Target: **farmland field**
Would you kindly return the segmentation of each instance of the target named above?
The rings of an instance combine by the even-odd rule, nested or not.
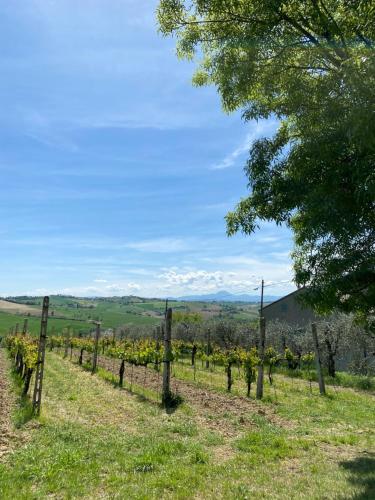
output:
[[[64,328],[70,326],[75,334],[82,333],[87,333],[93,328],[88,322],[92,320],[101,320],[104,328],[116,328],[126,325],[158,325],[163,317],[165,306],[165,302],[158,299],[142,299],[135,297],[121,297],[92,299],[60,296],[51,296],[50,301],[49,330],[54,328],[58,332]],[[252,303],[224,303],[184,302],[172,301],[173,309],[177,311],[198,312],[205,318],[215,318],[232,319],[241,321],[254,321],[257,316],[257,305]],[[23,319],[31,310],[31,315],[29,319],[30,331],[38,334],[40,313],[43,297],[14,297],[15,302],[0,301],[0,329],[4,332],[18,323],[22,326]]]

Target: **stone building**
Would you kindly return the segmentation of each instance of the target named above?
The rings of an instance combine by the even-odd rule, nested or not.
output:
[[[299,298],[303,294],[305,289],[301,288],[263,307],[263,316],[267,322],[272,321],[280,321],[297,327],[306,327],[312,322],[317,321],[320,319],[310,307],[306,306],[300,302]]]

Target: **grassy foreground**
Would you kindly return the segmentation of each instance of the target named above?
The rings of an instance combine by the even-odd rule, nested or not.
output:
[[[115,387],[98,376],[93,376],[50,352],[46,361],[43,412],[39,420],[22,423],[28,415],[27,405],[15,413],[15,421],[29,438],[0,464],[0,499],[78,498],[231,498],[235,499],[258,498],[316,498],[375,499],[375,403],[373,395],[346,389],[331,391],[327,398],[309,394],[299,383],[285,377],[279,382],[276,401],[268,394],[264,407],[272,407],[280,417],[280,425],[270,422],[262,411],[249,415],[252,425],[244,430],[231,413],[223,417],[222,427],[212,428],[193,405],[183,404],[173,413],[168,414],[155,403]]]

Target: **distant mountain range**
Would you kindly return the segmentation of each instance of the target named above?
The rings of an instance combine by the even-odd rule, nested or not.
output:
[[[260,302],[260,295],[237,294],[233,294],[229,292],[225,291],[220,291],[216,293],[202,295],[198,295],[184,296],[176,298],[175,300],[185,301],[189,301],[222,302],[244,302],[255,303]],[[264,302],[267,303],[272,302],[280,298],[280,296],[264,295]]]

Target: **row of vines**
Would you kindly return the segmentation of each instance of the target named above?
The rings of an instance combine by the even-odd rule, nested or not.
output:
[[[23,395],[26,395],[29,389],[31,378],[36,367],[38,356],[38,339],[27,334],[20,335],[10,335],[6,337],[6,345],[13,359],[16,371],[20,376],[23,382],[23,387],[22,391]]]
[[[175,339],[172,343],[172,349],[168,361],[176,363],[188,361],[191,366],[195,368],[198,359],[208,368],[209,366],[224,370],[226,375],[226,389],[230,393],[233,383],[233,369],[237,368],[246,382],[247,396],[250,396],[251,388],[257,377],[257,368],[262,361],[256,348],[247,350],[240,347],[234,347],[230,349],[224,349],[212,343],[208,349],[206,344],[199,342],[188,342]],[[98,349],[101,354],[107,357],[116,359],[121,361],[119,369],[119,385],[123,386],[125,362],[134,366],[151,367],[158,371],[165,358],[163,345],[159,342],[151,339],[132,340],[128,339],[119,341],[106,337],[102,337],[99,342]],[[284,363],[289,366],[300,363],[310,371],[314,357],[314,353],[308,352],[298,358],[287,347],[282,355],[273,348],[268,346],[264,354],[263,364],[268,367],[268,378],[271,385],[273,381],[273,371],[276,366]],[[49,340],[49,350],[57,348],[64,349],[66,356],[70,348],[71,353],[76,350],[79,354],[78,363],[82,365],[84,353],[93,353],[95,348],[95,341],[90,338],[83,338],[52,336]]]

